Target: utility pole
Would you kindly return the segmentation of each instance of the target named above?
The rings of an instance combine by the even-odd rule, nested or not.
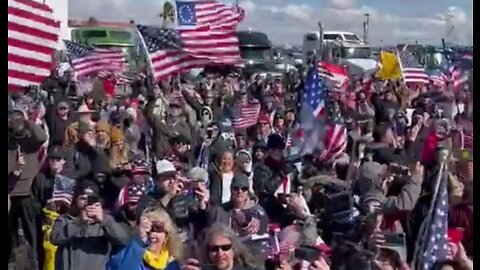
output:
[[[363,42],[366,44],[368,44],[369,25],[369,13],[364,13],[365,19],[363,23]]]

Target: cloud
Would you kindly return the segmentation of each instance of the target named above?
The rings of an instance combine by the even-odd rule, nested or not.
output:
[[[355,5],[355,0],[329,0],[329,5],[334,8],[342,9],[346,9],[353,8]]]
[[[321,20],[326,30],[341,30],[353,32],[360,36],[362,35],[362,25],[365,13],[370,14],[370,22],[369,39],[371,43],[378,44],[382,41],[389,44],[418,41],[422,43],[439,43],[441,38],[445,37],[447,26],[447,18],[451,18],[451,23],[455,29],[455,34],[450,36],[453,42],[467,43],[471,41],[473,26],[472,15],[460,7],[454,6],[446,8],[443,12],[426,16],[408,16],[391,13],[368,6],[359,6],[355,0],[328,0],[328,5],[320,8],[305,4],[294,4],[290,1],[282,0],[240,0],[240,6],[246,10],[246,16],[239,29],[253,29],[267,33],[274,43],[286,43],[301,45],[303,34],[309,31],[318,31],[318,20]],[[162,24],[159,17],[164,1],[144,0],[70,0],[70,18],[86,18],[93,16],[101,20],[122,20],[127,21],[133,18],[137,23],[156,24]],[[234,3],[234,0],[226,0],[222,2]]]

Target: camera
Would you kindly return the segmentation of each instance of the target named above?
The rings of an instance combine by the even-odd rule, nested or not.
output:
[[[98,195],[94,194],[90,194],[89,196],[88,194],[87,201],[87,205],[93,205],[100,202],[100,199]]]

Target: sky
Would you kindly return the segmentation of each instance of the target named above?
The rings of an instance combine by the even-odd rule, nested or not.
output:
[[[362,38],[362,25],[367,12],[370,18],[369,43],[377,45],[383,45],[401,43],[413,43],[417,41],[424,44],[440,44],[440,40],[444,38],[449,42],[468,44],[473,44],[473,0],[239,0],[239,5],[245,10],[246,14],[244,21],[240,24],[239,29],[249,29],[265,32],[275,44],[284,44],[301,45],[303,34],[309,31],[318,31],[318,20],[324,25],[324,30],[350,31]],[[69,19],[84,19],[92,16],[100,20],[134,20],[138,23],[145,24],[161,25],[160,15],[164,0],[69,0]],[[229,4],[234,4],[236,0],[220,0]],[[446,32],[453,27],[453,31]]]

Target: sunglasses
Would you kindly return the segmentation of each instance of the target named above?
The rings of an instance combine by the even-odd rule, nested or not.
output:
[[[151,226],[151,232],[154,232],[159,233],[166,232],[164,226],[164,224],[160,222],[153,222]]]
[[[57,109],[61,110],[68,110],[68,108],[66,107],[61,107]]]
[[[219,245],[209,246],[208,248],[209,252],[215,252],[224,251],[224,252],[228,251],[232,249],[232,244],[226,244],[224,245]]]
[[[248,187],[234,187],[232,188],[234,191],[238,191],[247,192],[248,191]]]

